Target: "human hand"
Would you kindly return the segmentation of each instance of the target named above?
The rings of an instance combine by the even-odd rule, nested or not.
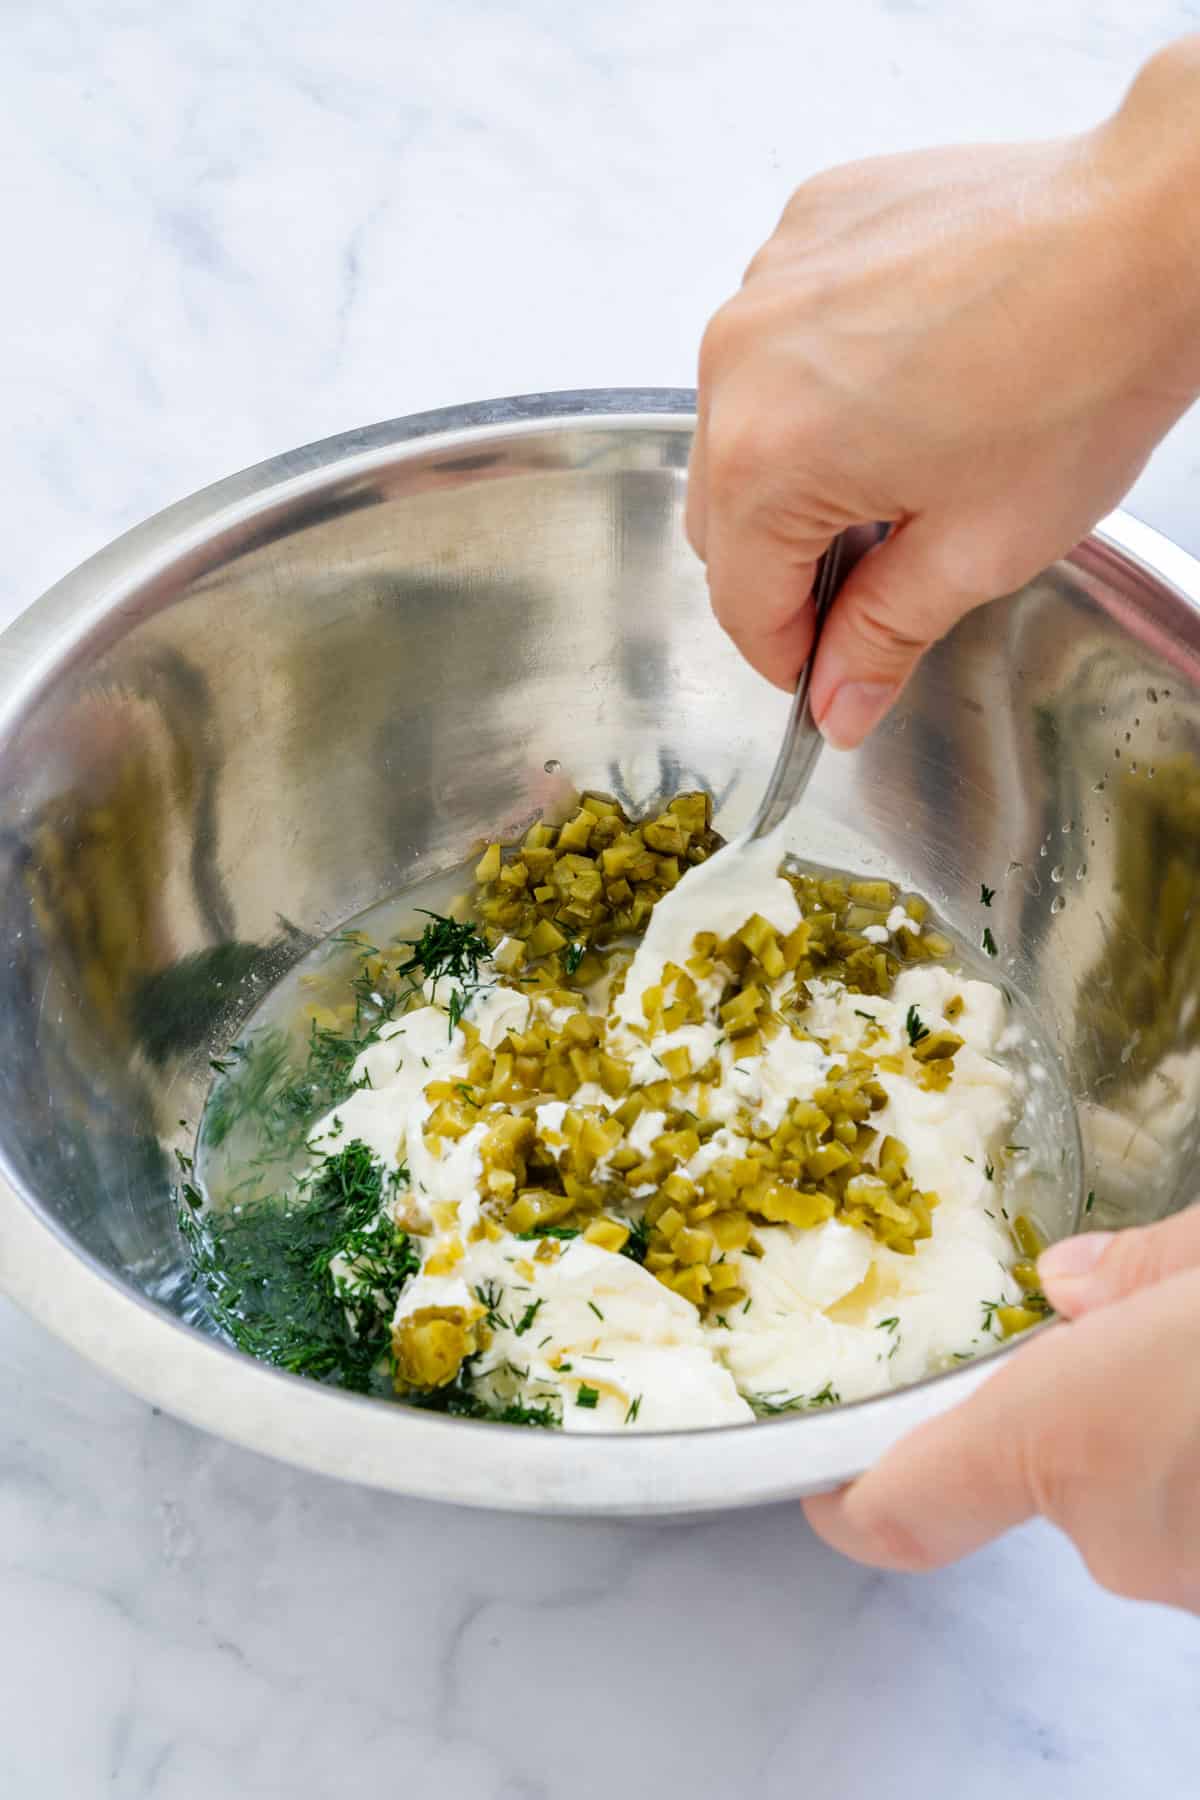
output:
[[[1155,444],[1200,389],[1200,264],[1194,254],[1200,150],[1200,39],[1186,40],[1154,59],[1112,121],[1079,138],[1027,145],[945,149],[864,161],[820,175],[797,190],[738,293],[712,320],[701,348],[697,430],[689,479],[688,534],[707,567],[712,602],[719,620],[759,672],[790,691],[812,640],[810,592],[816,561],[844,526],[878,520],[893,523],[892,535],[855,568],[826,623],[812,678],[813,712],[830,742],[853,747],[884,714],[924,650],[974,605],[1020,586],[1072,547],[1126,492]]]
[[[1161,1224],[1111,1234],[1097,1233],[1066,1240],[1044,1253],[1038,1267],[1047,1296],[1067,1321],[1024,1346],[963,1405],[920,1427],[850,1487],[805,1502],[809,1523],[829,1544],[860,1561],[895,1570],[926,1570],[946,1564],[1038,1513],[1071,1537],[1097,1580],[1118,1594],[1200,1610],[1200,1205]]]

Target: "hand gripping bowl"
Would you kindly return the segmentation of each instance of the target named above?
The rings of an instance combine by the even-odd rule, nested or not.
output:
[[[460,408],[381,425],[286,455],[170,508],[73,572],[11,627],[0,657],[0,846],[5,1054],[0,1069],[0,1280],[11,1296],[130,1388],[204,1427],[291,1462],[405,1493],[465,1503],[566,1513],[680,1513],[780,1499],[848,1479],[917,1422],[960,1401],[997,1366],[995,1357],[876,1400],[735,1429],[601,1437],[481,1425],[355,1398],[256,1364],[205,1331],[174,1219],[172,1151],[198,1117],[210,1069],[256,997],[327,931],[583,786],[616,789],[640,803],[697,784],[712,789],[726,834],[747,821],[770,770],[788,704],[749,672],[715,625],[681,523],[694,397],[681,391],[566,393]],[[1187,1201],[1197,1142],[1200,1038],[1200,566],[1147,528],[1115,515],[1064,563],[963,623],[928,659],[891,719],[858,754],[822,757],[804,806],[813,859],[885,873],[927,894],[970,942],[989,924],[999,950],[992,973],[1029,997],[1058,1048],[1078,1112],[1092,1225],[1152,1220]],[[1074,1224],[1075,1193],[1063,1195],[1060,1231]],[[996,889],[990,912],[980,913],[980,882]]]

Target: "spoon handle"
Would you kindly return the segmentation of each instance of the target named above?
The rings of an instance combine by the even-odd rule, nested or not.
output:
[[[886,524],[850,528],[838,536],[818,564],[813,590],[814,627],[811,647],[798,679],[783,741],[761,802],[747,834],[750,839],[758,839],[771,831],[800,803],[824,741],[811,713],[810,696],[811,675],[825,619],[848,574],[864,554],[888,534]]]

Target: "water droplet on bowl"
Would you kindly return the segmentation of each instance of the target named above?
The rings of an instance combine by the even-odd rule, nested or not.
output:
[[[561,771],[561,762],[555,758],[549,758],[544,763],[544,771],[548,774],[555,774]]]
[[[1050,878],[1053,883],[1061,883],[1065,875],[1064,865],[1057,864],[1050,869]]]
[[[1055,896],[1051,904],[1050,911],[1053,914],[1059,914],[1065,909],[1066,901],[1065,896],[1060,894]]]
[[[1082,862],[1076,870],[1075,880],[1080,881],[1085,880],[1088,870],[1088,866],[1086,862]]]

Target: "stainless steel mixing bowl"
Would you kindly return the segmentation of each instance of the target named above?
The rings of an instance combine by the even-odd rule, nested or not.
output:
[[[175,506],[92,559],[33,606],[0,644],[0,898],[5,946],[0,1114],[0,1280],[20,1303],[128,1386],[204,1427],[300,1464],[407,1493],[499,1507],[633,1514],[733,1506],[808,1492],[862,1470],[905,1429],[963,1398],[989,1371],[980,1364],[841,1410],[710,1432],[597,1438],[478,1426],[341,1395],[247,1360],[203,1330],[173,1216],[173,1152],[198,1118],[210,1065],[262,990],[338,922],[550,806],[575,784],[618,790],[640,804],[689,784],[713,790],[724,830],[745,821],[768,773],[787,705],[750,673],[710,619],[702,572],[685,545],[681,518],[693,396],[639,391],[551,395],[445,411],[380,426],[286,455]],[[993,929],[997,976],[1031,996],[1056,1044],[1079,1111],[1094,1224],[1154,1219],[1187,1199],[1196,1150],[1200,660],[1200,566],[1133,520],[1115,516],[1059,568],[966,621],[926,662],[899,709],[859,754],[822,757],[805,808],[814,858],[886,871],[930,896],[970,941]],[[1063,1188],[1057,1226],[1068,1228],[1077,1196]]]

